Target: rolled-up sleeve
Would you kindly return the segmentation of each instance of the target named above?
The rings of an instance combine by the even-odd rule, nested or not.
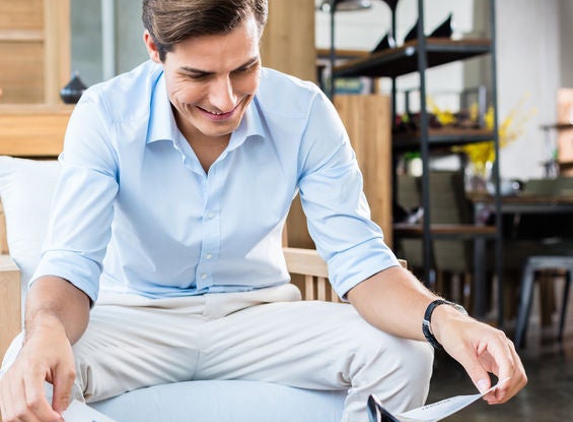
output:
[[[325,97],[319,94],[314,99],[300,152],[299,161],[301,167],[299,185],[301,201],[307,220],[309,232],[316,245],[318,251],[328,264],[330,282],[339,296],[344,297],[349,290],[372,275],[387,268],[399,265],[397,258],[390,248],[385,244],[382,231],[370,218],[370,210],[364,193],[362,176],[353,150],[344,127],[335,109]]]
[[[62,169],[59,181],[54,196],[48,231],[40,262],[30,282],[32,284],[40,277],[48,275],[64,278],[83,291],[95,302],[98,294],[102,263],[111,234],[111,228],[113,217],[113,202],[118,190],[117,159],[109,143],[111,138],[108,132],[114,126],[105,119],[105,107],[95,102],[94,97],[84,94],[71,116],[66,134],[64,150],[59,159]]]

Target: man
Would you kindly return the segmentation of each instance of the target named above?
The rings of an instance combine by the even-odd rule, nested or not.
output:
[[[491,403],[505,402],[526,384],[526,375],[511,342],[502,333],[463,314],[453,306],[440,302],[402,267],[384,243],[380,229],[370,221],[358,167],[345,132],[333,106],[315,86],[260,66],[259,43],[266,20],[267,0],[143,0],[144,39],[151,61],[120,77],[91,88],[83,96],[71,117],[61,158],[62,170],[45,251],[29,289],[24,343],[0,382],[0,406],[4,421],[56,421],[73,397],[96,401],[143,386],[199,378],[262,380],[307,388],[348,389],[343,421],[366,422],[366,397],[373,392],[392,410],[398,412],[421,405],[427,396],[433,353],[424,337],[442,346],[463,365],[480,391],[490,386],[488,371],[508,381],[486,398]],[[281,232],[292,198],[299,192],[316,246],[329,265],[330,280],[338,294],[353,305],[301,301],[289,281],[281,251]],[[44,380],[54,385],[52,403],[44,397]],[[422,331],[424,313],[430,320]]]

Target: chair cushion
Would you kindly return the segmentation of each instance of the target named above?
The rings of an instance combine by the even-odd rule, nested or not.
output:
[[[193,381],[160,385],[133,391],[112,399],[90,404],[94,408],[120,422],[243,422],[337,422],[341,419],[346,391],[313,391],[255,381],[225,380],[210,380],[208,381]]]
[[[60,172],[59,163],[53,160],[47,161],[38,161],[26,159],[21,159],[5,156],[0,156],[0,195],[6,218],[7,240],[11,256],[20,268],[22,284],[25,288],[39,261],[43,242],[46,234],[51,201]]]

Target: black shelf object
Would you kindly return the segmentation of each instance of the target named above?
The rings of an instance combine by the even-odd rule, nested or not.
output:
[[[419,151],[422,159],[423,172],[422,177],[422,205],[424,209],[424,218],[422,224],[415,227],[395,226],[395,235],[415,236],[423,238],[423,260],[426,285],[431,285],[432,244],[434,239],[447,237],[477,240],[487,238],[495,238],[495,264],[497,283],[498,327],[503,329],[504,304],[503,293],[503,254],[501,218],[496,219],[495,227],[485,228],[463,226],[441,227],[430,224],[429,160],[430,152],[451,146],[493,140],[496,157],[499,157],[498,120],[494,115],[493,130],[457,128],[431,128],[426,101],[426,70],[433,67],[486,55],[491,56],[491,104],[497,111],[497,91],[495,33],[495,0],[482,0],[489,2],[490,32],[488,39],[467,39],[455,40],[445,37],[427,37],[424,28],[424,0],[417,0],[418,17],[415,29],[418,34],[398,48],[390,48],[348,61],[341,65],[335,66],[334,46],[332,46],[331,62],[333,78],[365,76],[375,78],[386,77],[392,80],[392,122],[396,122],[397,77],[413,73],[420,74],[420,112],[417,118],[416,131],[404,132],[395,131],[392,136],[393,163],[396,167],[398,154],[410,151]],[[493,165],[494,197],[494,208],[497,215],[501,215],[499,159]],[[475,289],[474,302],[474,316],[485,317],[487,300],[482,289]],[[399,0],[384,0],[390,8],[392,29],[389,33],[395,37],[396,31],[396,11]],[[485,269],[480,265],[474,265],[475,280],[483,280]],[[393,192],[397,190],[396,173],[394,168]],[[331,15],[332,32],[334,21]]]
[[[414,40],[394,49],[388,49],[365,58],[348,61],[342,65],[335,67],[333,73],[334,77],[354,77],[358,76],[379,77],[397,77],[418,71],[418,55],[420,51],[420,46],[418,40]],[[487,39],[477,39],[455,40],[440,38],[426,38],[426,51],[429,68],[491,53],[491,41]]]
[[[427,136],[427,143],[434,149],[448,147],[492,140],[494,137],[494,133],[486,129],[467,129],[445,128],[429,129]],[[398,153],[420,149],[420,141],[421,135],[420,131],[409,133],[396,133],[392,135],[393,140],[392,145],[393,152]]]

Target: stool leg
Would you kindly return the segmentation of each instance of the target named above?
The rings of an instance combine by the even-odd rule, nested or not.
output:
[[[563,338],[563,334],[566,316],[567,316],[567,309],[569,292],[571,279],[571,275],[573,271],[573,268],[568,268],[566,275],[561,311],[559,330],[557,339],[559,343],[562,343]]]
[[[514,342],[516,348],[521,348],[523,343],[524,338],[528,322],[532,299],[534,284],[534,267],[528,262],[525,266],[521,284],[521,295],[516,326],[516,330]]]

